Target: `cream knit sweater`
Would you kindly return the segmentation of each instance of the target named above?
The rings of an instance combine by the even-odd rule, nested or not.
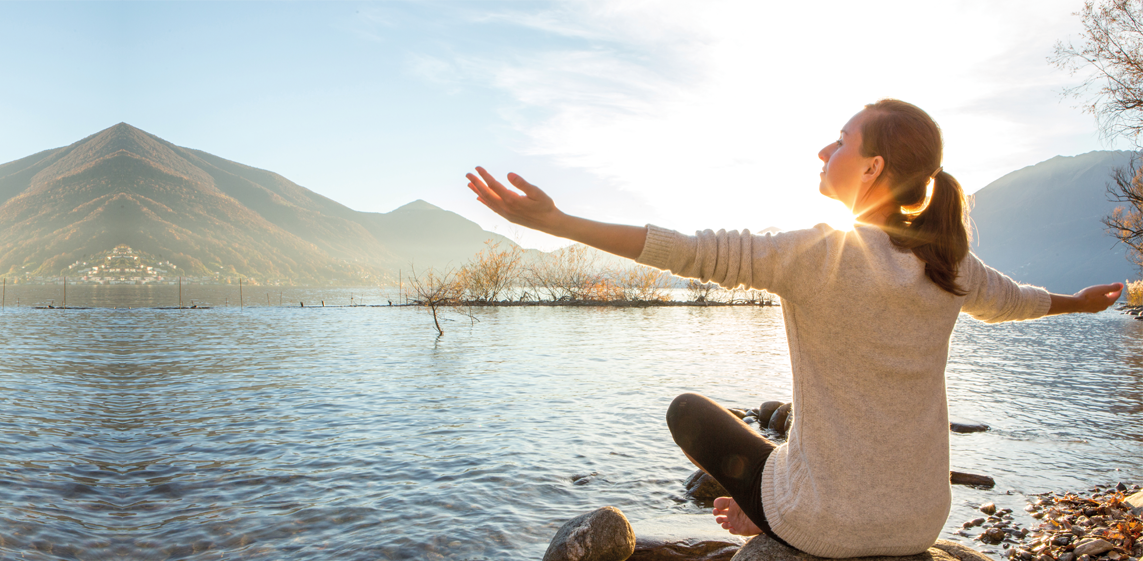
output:
[[[969,255],[960,265],[958,284],[969,293],[960,297],[944,291],[925,276],[923,264],[910,251],[897,249],[881,229],[863,225],[848,233],[822,225],[810,229],[769,235],[707,230],[690,236],[648,225],[647,242],[637,262],[727,287],[744,286],[771,291],[780,297],[788,338],[793,378],[794,422],[787,440],[768,459],[763,473],[762,496],[765,514],[775,533],[797,548],[816,556],[835,557],[918,554],[934,544],[949,514],[952,499],[949,478],[949,427],[944,378],[951,333],[961,311],[987,322],[1032,319],[1047,314],[1051,297],[1041,288],[1020,285]]]

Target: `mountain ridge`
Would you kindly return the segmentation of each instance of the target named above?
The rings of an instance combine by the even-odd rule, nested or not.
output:
[[[465,260],[481,248],[485,239],[512,243],[501,236],[483,231],[469,220],[431,205],[405,206],[390,213],[359,212],[294,183],[280,175],[193,149],[181,147],[125,123],[120,123],[67,146],[42,152],[0,165],[0,274],[52,274],[77,258],[123,244],[157,255],[167,255],[185,271],[200,274],[235,274],[258,278],[333,284],[376,279],[415,260],[430,267]],[[414,221],[407,220],[409,211],[428,212]]]

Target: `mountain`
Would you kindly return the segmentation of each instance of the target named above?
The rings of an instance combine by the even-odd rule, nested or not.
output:
[[[1126,259],[1126,247],[1106,232],[1101,220],[1118,205],[1109,201],[1107,191],[1114,169],[1130,164],[1131,153],[1120,151],[1098,151],[1071,157],[1059,156],[1008,174],[975,193],[971,215],[976,227],[972,250],[986,263],[1019,281],[1045,287],[1054,292],[1071,294],[1089,285],[1117,282],[1139,277],[1139,270]]]
[[[190,275],[238,274],[256,279],[311,283],[352,283],[387,275],[414,262],[419,268],[462,263],[482,248],[487,238],[511,245],[507,238],[481,230],[475,223],[420,200],[388,213],[359,212],[300,186],[275,173],[251,167],[198,150],[180,147],[122,122],[66,147],[44,151],[0,166],[0,275],[55,275],[83,257],[126,245],[145,253],[160,255]]]

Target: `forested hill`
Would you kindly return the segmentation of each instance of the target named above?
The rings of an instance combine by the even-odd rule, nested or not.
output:
[[[1107,188],[1115,168],[1129,164],[1131,152],[1099,151],[1070,157],[1059,156],[1008,174],[975,193],[975,204],[971,214],[976,227],[973,251],[986,263],[1020,281],[1045,287],[1054,292],[1072,293],[1089,285],[1116,282],[1137,278],[1140,272],[1125,257],[1126,248],[1107,233],[1101,220],[1117,206],[1108,199]]]
[[[481,249],[488,238],[510,245],[509,239],[484,231],[473,222],[419,200],[385,214],[358,212],[270,172],[246,166],[205,152],[179,147],[123,122],[66,147],[44,151],[0,166],[0,275],[54,275],[84,257],[125,244],[140,251],[163,256],[190,275],[224,274],[301,283],[355,283],[372,280],[415,262],[418,267],[460,264]]]

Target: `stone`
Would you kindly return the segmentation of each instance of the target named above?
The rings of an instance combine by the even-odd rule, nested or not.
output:
[[[729,411],[740,419],[742,419],[748,415],[748,413],[746,410],[734,408],[729,409]]]
[[[620,510],[614,507],[607,506],[571,519],[557,531],[543,557],[543,561],[624,561],[633,554],[635,546],[635,536],[630,524]]]
[[[993,502],[989,502],[984,504],[979,507],[979,510],[985,514],[990,515],[990,516],[996,514],[997,510],[996,506]]]
[[[1058,561],[1075,561],[1076,555],[1072,552],[1066,552],[1059,555]]]
[[[757,417],[765,423],[773,416],[774,411],[783,405],[783,402],[777,401],[766,401],[758,408]]]
[[[1143,515],[1143,490],[1128,497],[1124,500],[1124,503],[1130,505],[1132,509],[1131,511],[1133,515],[1138,516]]]
[[[743,537],[730,534],[714,523],[710,514],[674,514],[653,519],[637,521],[632,523],[636,536],[636,549],[628,561],[729,561],[747,540]]]
[[[763,534],[753,538],[733,557],[731,561],[818,561],[823,559],[785,546]],[[860,561],[991,561],[991,559],[983,554],[957,543],[945,540],[939,540],[924,553],[908,556],[888,556],[862,557]]]
[[[963,434],[988,431],[990,427],[986,424],[970,420],[950,417],[950,431]]]
[[[1076,544],[1073,551],[1075,555],[1082,557],[1086,555],[1091,556],[1100,555],[1115,548],[1115,546],[1106,540],[1095,538],[1088,538],[1082,540]]]
[[[787,419],[792,413],[792,403],[785,403],[775,410],[768,423],[768,428],[773,431],[777,432],[782,435],[786,435]]]
[[[675,540],[666,540],[653,536],[649,537],[639,536],[636,540],[633,554],[629,557],[627,561],[729,561],[741,548],[740,544],[716,541],[706,541],[695,538],[686,538]]]
[[[753,424],[757,423],[757,418],[753,416],[747,416],[742,419],[746,424]]]
[[[715,479],[701,470],[697,470],[684,481],[684,486],[686,490],[686,495],[693,499],[706,500],[730,495],[723,486]]]
[[[989,476],[950,471],[950,482],[953,484],[975,486],[983,488],[991,488],[995,486],[995,482],[993,478]]]

